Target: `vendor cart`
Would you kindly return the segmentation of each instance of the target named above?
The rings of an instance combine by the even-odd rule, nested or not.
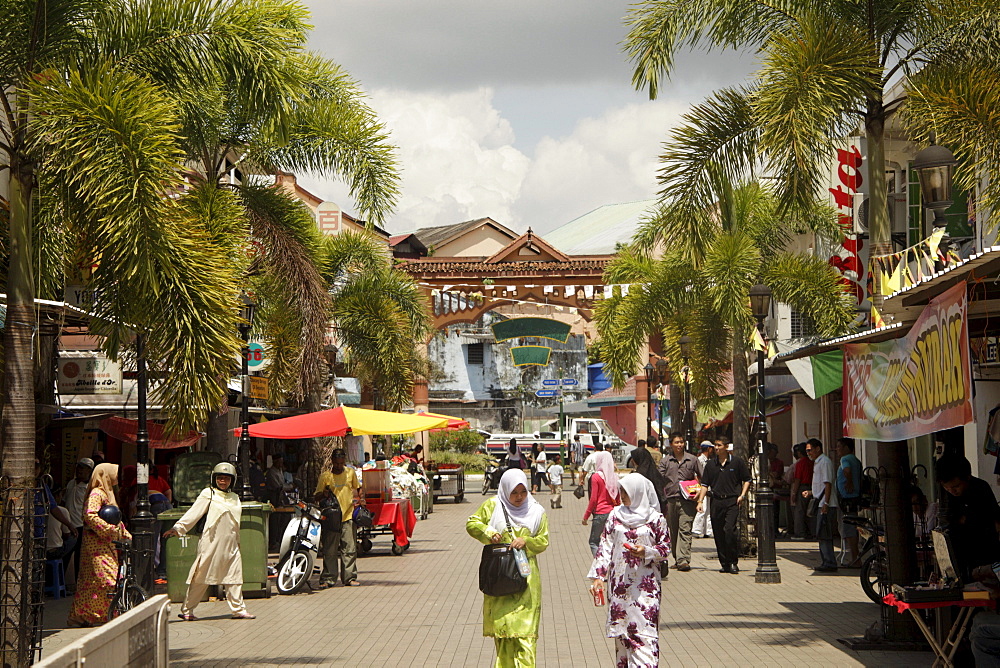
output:
[[[453,496],[455,503],[461,503],[464,497],[465,483],[464,467],[460,466],[448,467],[442,464],[437,466],[435,470],[429,471],[432,480],[433,496],[435,500],[441,496]]]
[[[388,502],[370,498],[366,501],[366,506],[374,515],[371,527],[356,527],[356,538],[358,542],[358,550],[360,554],[366,554],[373,548],[372,537],[377,536],[392,535],[391,551],[393,555],[402,555],[410,546],[410,539],[417,521],[410,499],[393,499]]]

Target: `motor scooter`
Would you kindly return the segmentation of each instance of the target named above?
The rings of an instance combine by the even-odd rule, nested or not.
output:
[[[323,531],[339,531],[342,521],[341,509],[336,502],[322,509],[311,504],[299,502],[284,532],[279,549],[276,584],[279,594],[289,595],[297,592],[310,580]]]
[[[880,527],[875,525],[869,518],[858,515],[844,515],[844,522],[856,526],[860,537],[862,541],[859,552],[859,558],[862,562],[860,574],[861,586],[866,595],[874,602],[884,606],[883,597],[890,592],[888,576],[888,557],[882,541],[884,540],[884,530]]]
[[[482,494],[487,495],[491,489],[495,489],[498,487],[499,479],[502,475],[504,471],[500,466],[500,462],[494,458],[491,457],[488,461],[484,470]]]

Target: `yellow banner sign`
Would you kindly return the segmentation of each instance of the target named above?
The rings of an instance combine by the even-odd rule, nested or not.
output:
[[[966,424],[973,419],[967,316],[966,283],[959,283],[929,303],[907,336],[883,343],[846,345],[844,360],[844,428],[846,436],[879,441],[903,440]]]

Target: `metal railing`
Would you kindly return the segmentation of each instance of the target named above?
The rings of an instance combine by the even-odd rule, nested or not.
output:
[[[39,509],[45,510],[46,505],[35,503],[44,491],[39,487],[13,486],[7,476],[0,478],[0,666],[28,666],[40,657],[43,625],[43,598],[45,579],[45,515],[37,516]],[[36,522],[41,530],[35,532]]]

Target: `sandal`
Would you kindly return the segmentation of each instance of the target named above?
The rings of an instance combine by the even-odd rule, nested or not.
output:
[[[256,616],[247,612],[240,612],[232,614],[232,619],[256,619]]]
[[[352,580],[343,584],[345,585],[343,586],[352,587],[361,586],[361,583],[356,580]]]
[[[196,621],[198,618],[191,613],[182,613],[177,616],[183,621]]]
[[[79,619],[77,618],[71,617],[67,619],[66,626],[69,628],[88,628],[93,627],[91,623]]]

